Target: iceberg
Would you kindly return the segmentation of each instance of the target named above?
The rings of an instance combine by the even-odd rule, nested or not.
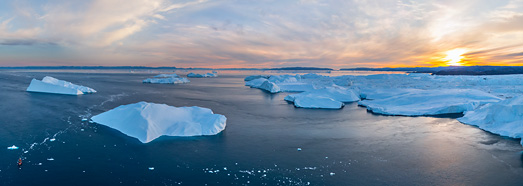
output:
[[[226,117],[222,115],[213,113],[210,109],[193,106],[194,107],[175,107],[164,104],[142,102],[127,105],[123,105],[95,116],[90,119],[99,124],[113,128],[129,136],[136,138],[143,143],[147,143],[163,135],[170,136],[191,136],[214,135],[224,130],[226,123]]]
[[[272,93],[276,93],[281,92],[281,88],[280,90],[279,86],[272,82],[268,81],[264,81],[259,87],[261,89],[268,91]]]
[[[287,101],[294,102],[295,107],[308,108],[318,108],[339,109],[343,107],[345,102],[354,102],[360,100],[359,96],[350,89],[338,87],[329,87],[329,88],[310,90],[312,91],[302,92],[303,93],[288,95],[283,99]]]
[[[462,123],[476,126],[484,130],[497,134],[514,138],[523,138],[523,96],[518,96],[513,98],[507,99],[499,102],[487,104],[477,109],[470,111],[465,112],[464,116],[457,119]]]
[[[260,88],[263,83],[269,80],[265,79],[266,78],[259,78],[257,79],[251,80],[246,82],[245,84],[246,86],[250,86],[252,88]]]
[[[143,83],[163,84],[174,84],[189,83],[190,81],[186,78],[181,78],[172,77],[168,78],[150,78],[143,80]]]
[[[176,74],[174,73],[172,74],[160,74],[153,77],[157,78],[178,78],[180,77]]]
[[[190,72],[192,73],[187,74],[187,77],[194,78],[200,78],[213,77],[217,77],[217,74],[210,73],[202,74],[197,74]]]
[[[16,150],[20,148],[14,145],[11,146],[6,148],[9,150]]]
[[[88,87],[77,85],[74,84],[66,81],[60,80],[57,79],[49,76],[45,76],[41,81],[33,78],[29,86],[25,91],[32,92],[52,93],[57,94],[78,95],[90,93],[95,93],[97,92],[93,89]]]
[[[368,100],[359,101],[359,105],[364,106],[370,111],[381,114],[390,115],[419,116],[424,115],[433,115],[457,113],[461,113],[472,110],[481,105],[500,101],[502,99],[493,95],[478,90],[468,89],[442,89],[438,90],[417,90],[407,93],[382,99]]]
[[[245,81],[249,81],[261,78],[266,79],[267,79],[271,76],[267,75],[250,75],[252,76],[248,76],[243,80]]]

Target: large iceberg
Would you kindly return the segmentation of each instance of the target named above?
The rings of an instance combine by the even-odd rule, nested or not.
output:
[[[87,87],[73,84],[73,83],[61,80],[48,76],[45,76],[41,81],[36,79],[32,79],[32,80],[26,91],[31,92],[53,93],[57,94],[78,95],[89,93],[93,93],[97,92],[94,89]]]
[[[329,88],[310,90],[312,91],[302,92],[303,93],[288,95],[283,99],[287,101],[293,102],[296,107],[309,108],[318,108],[339,109],[343,107],[345,102],[354,102],[360,100],[359,96],[352,90],[350,89],[339,87],[329,87]]]
[[[174,107],[169,105],[143,102],[124,105],[92,117],[91,120],[97,123],[111,127],[129,136],[136,138],[143,143],[147,143],[163,135],[170,136],[190,136],[213,135],[223,131],[226,125],[226,117],[222,115],[213,113],[210,109],[193,106],[194,107]]]
[[[458,119],[460,122],[471,125],[477,126],[482,129],[493,133],[514,138],[523,138],[523,96],[518,96],[513,98],[505,100],[495,103],[490,103],[483,106],[475,110],[465,112],[464,116]]]
[[[179,78],[172,77],[168,78],[150,78],[143,80],[143,83],[163,84],[174,84],[187,83],[191,82],[186,78]]]
[[[364,100],[359,102],[359,105],[367,107],[367,109],[375,113],[390,115],[419,116],[424,115],[433,115],[457,113],[461,113],[472,110],[481,105],[500,101],[502,99],[493,95],[478,90],[468,89],[442,89],[438,90],[418,90],[403,94],[382,99],[370,100]]]
[[[201,78],[212,77],[216,77],[219,75],[211,73],[201,74],[197,74],[190,72],[192,73],[187,74],[187,77],[194,78]]]

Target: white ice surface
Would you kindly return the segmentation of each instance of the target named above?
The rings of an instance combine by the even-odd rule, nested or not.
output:
[[[143,143],[147,143],[163,135],[172,136],[190,136],[213,135],[223,131],[226,125],[226,117],[222,115],[213,113],[210,109],[198,107],[174,107],[169,105],[143,102],[126,105],[123,105],[95,116],[91,118],[94,122],[111,127],[129,136],[136,138]]]
[[[464,116],[458,119],[460,122],[471,125],[477,126],[482,129],[493,133],[514,138],[523,138],[523,95],[522,95],[495,103],[490,103],[483,106],[475,110],[465,112]]]
[[[219,75],[211,73],[201,74],[190,73],[186,75],[188,76],[186,77],[195,78],[201,78],[212,77],[216,77]]]
[[[472,110],[484,104],[500,101],[502,99],[495,96],[478,90],[468,89],[450,89],[428,90],[417,90],[411,92],[384,98],[385,99],[366,100],[360,101],[359,105],[365,106],[369,110],[375,113],[390,115],[418,116],[423,115],[432,115],[458,113]]]
[[[6,148],[9,150],[15,150],[20,148],[14,145],[11,146]]]
[[[285,97],[284,100],[288,101],[293,102],[296,107],[309,108],[321,108],[338,109],[343,107],[343,102],[354,102],[360,100],[359,96],[350,89],[338,87],[328,87],[330,88],[317,89],[309,91],[296,94],[292,94]]]
[[[87,87],[73,84],[69,82],[57,79],[52,77],[47,76],[45,77],[44,77],[42,81],[34,79],[32,79],[32,80],[26,91],[31,92],[53,93],[58,94],[76,95],[80,95],[86,93],[93,93],[97,92],[94,89]]]
[[[180,77],[176,74],[160,74],[153,77],[157,78],[178,78]]]
[[[163,84],[174,84],[189,83],[190,81],[186,78],[179,78],[172,77],[168,78],[150,78],[143,80],[143,83]]]

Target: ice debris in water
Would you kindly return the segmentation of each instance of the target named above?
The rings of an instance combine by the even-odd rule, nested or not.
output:
[[[9,147],[6,148],[10,150],[16,150],[20,148],[14,145],[13,145]]]
[[[297,148],[297,151],[301,151],[302,149],[301,148]]]
[[[52,142],[56,140],[55,138],[51,138],[50,141]]]
[[[336,173],[332,172],[331,171],[330,176],[334,176],[335,174]]]
[[[150,170],[154,170],[156,168],[152,167],[147,168]]]
[[[47,158],[48,161],[54,161],[54,158]]]
[[[82,118],[81,121],[84,122],[89,120],[86,118]]]

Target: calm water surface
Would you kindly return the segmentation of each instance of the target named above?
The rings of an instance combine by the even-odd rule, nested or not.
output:
[[[452,118],[383,116],[370,113],[355,103],[346,105],[342,110],[316,110],[295,108],[282,99],[290,93],[271,94],[244,86],[243,78],[249,74],[268,74],[263,72],[219,72],[219,78],[191,79],[191,83],[176,85],[142,84],[142,80],[161,72],[128,73],[101,71],[45,71],[0,71],[0,165],[0,185],[277,185],[521,185],[523,181],[523,163],[522,148],[518,140],[497,136],[471,126],[461,124]],[[216,136],[192,137],[162,137],[146,145],[111,128],[81,121],[81,117],[89,117],[121,105],[135,103],[141,101],[163,103],[174,106],[198,106],[208,108],[227,117],[227,128]],[[94,88],[99,93],[77,96],[31,93],[25,91],[32,78],[40,79],[47,75]],[[20,170],[15,164],[19,157],[24,157],[24,164]],[[19,146],[20,150],[6,150],[13,144]]]

